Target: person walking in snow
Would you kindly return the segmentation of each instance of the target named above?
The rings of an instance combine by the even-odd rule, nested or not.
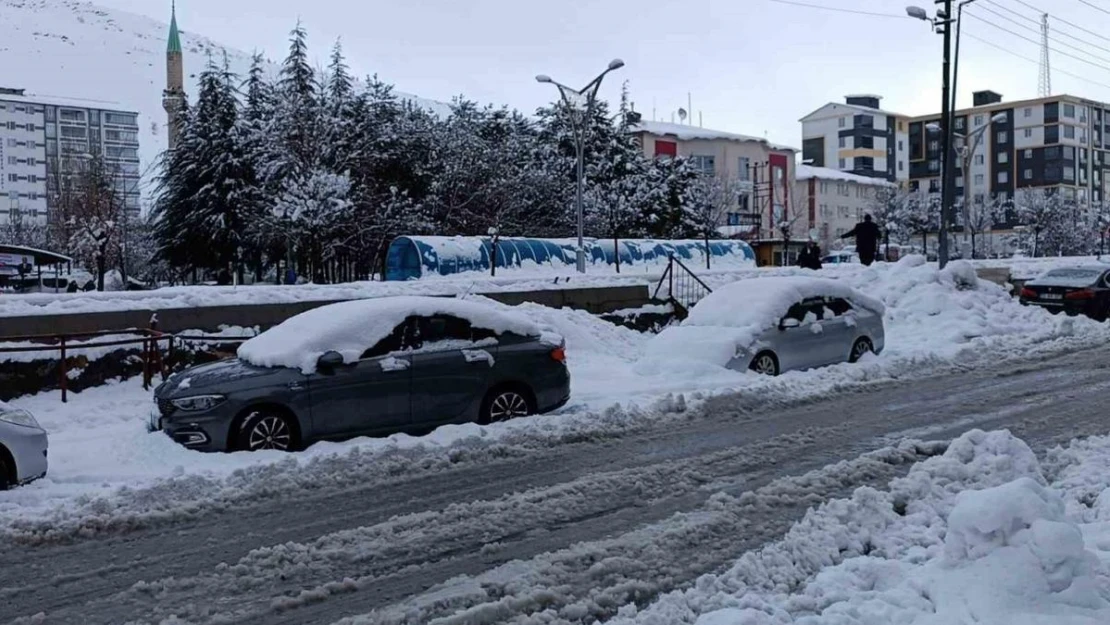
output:
[[[871,214],[866,214],[863,221],[857,224],[853,229],[841,236],[842,240],[854,237],[856,241],[856,251],[863,265],[869,266],[874,262],[880,237],[880,232],[878,226],[873,222]]]
[[[810,264],[807,267],[814,270],[818,270],[822,269],[822,252],[820,246],[814,241],[810,241],[807,246],[807,250]]]

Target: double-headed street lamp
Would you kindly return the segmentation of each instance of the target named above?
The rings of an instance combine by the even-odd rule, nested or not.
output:
[[[576,193],[577,235],[578,240],[576,262],[578,273],[585,273],[584,226],[584,206],[583,201],[585,133],[588,129],[597,93],[604,78],[608,73],[624,66],[624,61],[615,58],[602,73],[580,90],[574,89],[555,81],[549,76],[541,74],[535,77],[538,82],[552,84],[558,88],[563,102],[567,108],[573,132],[577,161],[577,189]],[[576,114],[581,110],[581,115]]]
[[[950,69],[951,55],[951,27],[957,20],[952,17],[952,0],[934,0],[936,4],[944,5],[936,13],[935,17],[930,17],[924,8],[909,5],[906,9],[907,16],[930,23],[936,33],[943,35],[942,92],[942,116],[941,121],[942,145],[942,192],[940,221],[938,235],[938,263],[941,268],[946,266],[949,256],[948,230],[951,219],[952,197],[954,190],[951,162],[952,138],[952,111],[954,107],[950,93],[950,86],[952,77]],[[975,0],[964,0],[958,4],[961,14],[963,6]]]
[[[995,123],[1005,123],[1008,119],[1007,113],[996,113],[983,126],[967,134],[951,132],[954,137],[960,139],[961,146],[953,146],[953,153],[960,161],[964,184],[963,210],[965,219],[965,226],[968,222],[971,193],[970,172],[971,163],[974,155],[987,130]],[[941,132],[941,125],[934,122],[926,125],[926,129],[932,133]]]

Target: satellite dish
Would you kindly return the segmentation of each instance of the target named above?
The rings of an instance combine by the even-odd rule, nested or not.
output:
[[[678,115],[680,120],[685,121],[686,118],[688,114],[686,110],[682,108],[678,108]]]

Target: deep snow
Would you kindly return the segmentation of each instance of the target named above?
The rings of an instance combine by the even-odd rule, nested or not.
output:
[[[887,624],[942,625],[961,623],[1040,625],[1092,625],[1110,622],[1110,488],[1110,437],[1089,438],[1052,451],[1042,464],[1025,443],[1005,431],[987,433],[975,429],[952,442],[945,454],[913,466],[906,477],[893,480],[889,492],[863,486],[848,499],[833,500],[811,511],[778,542],[740,556],[734,566],[722,574],[704,576],[690,589],[665,595],[643,610],[627,605],[613,625],[883,625]]]
[[[709,365],[643,357],[650,336],[612,325],[584,312],[546,308],[532,303],[508,308],[565,337],[572,380],[572,402],[558,413],[484,427],[472,424],[444,427],[424,437],[399,436],[320,444],[294,456],[278,453],[201,454],[183,449],[161,434],[148,434],[143,426],[153,402],[136,380],[72,394],[69,404],[61,404],[57,391],[15,400],[13,406],[30,409],[51,435],[50,474],[26,488],[0,494],[0,531],[27,520],[50,519],[58,528],[82,518],[155,514],[219,497],[234,498],[251,480],[260,479],[255,467],[293,474],[314,460],[351,458],[353,470],[375,454],[402,448],[421,448],[433,454],[447,453],[471,439],[557,441],[569,431],[575,436],[611,435],[641,427],[644,419],[667,420],[705,394],[738,391],[770,400],[820,397],[870,383],[929,374],[949,366],[988,366],[1008,359],[1104,343],[1110,335],[1110,328],[1086,319],[1053,317],[1040,308],[1022,307],[1000,287],[975,280],[960,264],[941,273],[913,258],[897,264],[837,272],[839,278],[886,305],[886,351],[854,365],[845,364],[809,372],[791,372],[773,380]],[[173,489],[176,499],[145,498],[140,493],[169,480],[192,486]],[[608,411],[615,404],[644,407],[638,411]],[[711,285],[729,280],[728,274],[708,275]]]

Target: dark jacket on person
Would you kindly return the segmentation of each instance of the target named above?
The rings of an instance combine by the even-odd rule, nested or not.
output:
[[[875,257],[880,236],[880,231],[877,225],[873,222],[869,220],[864,220],[856,225],[853,229],[841,236],[842,240],[854,237],[856,241],[856,250],[864,264],[869,264]]]

